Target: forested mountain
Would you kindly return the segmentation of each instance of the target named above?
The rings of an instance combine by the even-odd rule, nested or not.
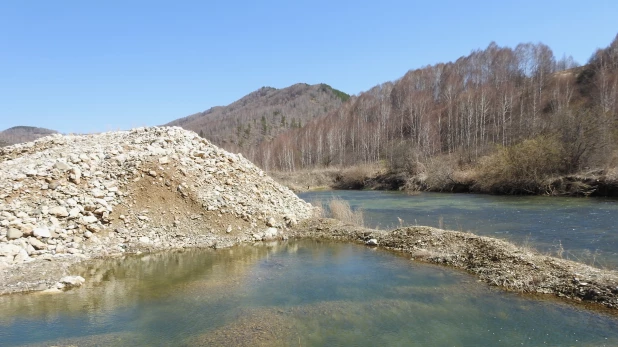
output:
[[[477,179],[492,166],[500,166],[499,161],[520,160],[525,162],[501,163],[513,172],[493,172],[506,177],[510,174],[525,180],[528,171],[539,175],[566,174],[594,168],[617,168],[618,157],[618,36],[607,48],[596,50],[585,66],[578,67],[570,57],[557,60],[550,48],[543,44],[521,44],[514,48],[501,47],[492,42],[485,50],[477,50],[453,62],[437,64],[410,71],[398,80],[381,84],[347,101],[340,108],[310,122],[300,129],[292,129],[261,145],[251,159],[266,170],[289,171],[308,168],[352,165],[360,163],[387,162],[393,170],[405,170],[413,174],[428,174],[439,158],[449,157],[447,172],[471,166],[479,167]]]
[[[173,121],[165,125],[172,126],[180,126],[186,129],[194,131],[221,147],[234,152],[241,152],[249,157],[254,157],[256,146],[263,141],[272,139],[284,131],[301,128],[310,120],[336,109],[349,99],[348,95],[325,84],[312,85],[304,84],[296,84],[286,88],[280,89],[264,87],[225,107],[214,107],[206,111]]]
[[[16,126],[0,132],[0,147],[14,144],[19,143],[32,141],[44,136],[52,134],[57,133],[57,131],[44,128],[33,127],[29,126]]]

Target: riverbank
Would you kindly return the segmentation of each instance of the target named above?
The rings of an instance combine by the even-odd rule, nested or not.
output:
[[[618,272],[600,269],[572,261],[544,255],[505,241],[463,232],[451,231],[428,227],[409,227],[386,231],[363,228],[330,219],[313,219],[302,223],[301,227],[292,230],[290,237],[334,240],[368,244],[375,244],[379,247],[403,253],[418,261],[443,265],[467,271],[490,285],[500,287],[506,290],[527,293],[550,295],[574,301],[590,303],[618,310]]]
[[[367,167],[332,168],[286,172],[269,172],[271,176],[281,184],[298,193],[301,192],[323,190],[388,190],[414,192],[422,191],[428,192],[470,193],[509,195],[542,195],[553,196],[618,197],[618,177],[616,173],[602,170],[589,171],[571,175],[546,177],[525,181],[506,181],[488,185],[472,170],[450,171],[438,171],[430,173],[413,174],[403,171],[390,171],[374,164]]]

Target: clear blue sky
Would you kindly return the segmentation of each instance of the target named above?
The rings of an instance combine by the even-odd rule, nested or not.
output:
[[[585,63],[596,48],[606,47],[618,32],[618,1],[417,1],[286,1],[121,1],[5,0],[0,2],[0,130],[19,125],[41,126],[64,132],[95,132],[159,124],[219,105],[226,105],[263,86],[282,88],[299,82],[328,84],[353,95],[383,82],[399,78],[408,70],[436,63],[454,60],[494,41],[501,46],[513,46],[523,42],[543,42],[552,48],[556,56],[572,55],[578,63]]]

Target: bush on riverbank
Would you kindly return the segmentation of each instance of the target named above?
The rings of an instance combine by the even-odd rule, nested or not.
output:
[[[492,155],[482,158],[476,169],[475,187],[478,191],[505,194],[536,194],[548,192],[548,178],[565,173],[564,156],[564,149],[561,142],[554,137],[547,137],[542,136],[532,139],[526,140],[519,144],[508,147],[501,147]]]

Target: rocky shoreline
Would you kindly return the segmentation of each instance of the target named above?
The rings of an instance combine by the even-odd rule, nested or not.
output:
[[[371,246],[376,246],[402,253],[418,261],[443,265],[467,271],[486,283],[511,291],[535,294],[551,295],[570,300],[598,305],[611,309],[618,309],[618,272],[600,269],[572,261],[540,254],[505,241],[464,232],[444,230],[430,227],[408,227],[387,231],[367,229],[330,219],[312,219],[304,222],[291,233],[291,237],[322,239],[361,243]]]

